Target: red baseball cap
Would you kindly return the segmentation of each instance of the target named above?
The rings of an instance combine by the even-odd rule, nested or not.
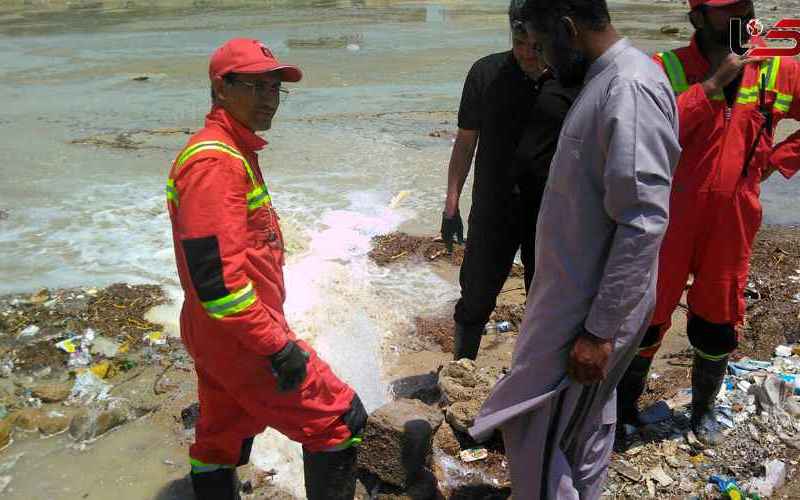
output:
[[[212,80],[218,79],[229,73],[237,73],[258,74],[276,71],[280,72],[282,81],[297,82],[302,79],[302,71],[294,65],[282,64],[278,60],[264,44],[255,39],[237,38],[228,41],[214,52],[210,58],[209,75]]]
[[[689,0],[689,4],[691,11],[703,5],[711,7],[721,7],[733,5],[747,0]]]

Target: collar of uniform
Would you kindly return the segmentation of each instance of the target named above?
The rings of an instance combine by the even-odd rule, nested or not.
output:
[[[214,105],[206,117],[206,126],[213,124],[221,127],[229,133],[230,133],[239,146],[247,150],[247,152],[255,152],[264,148],[269,143],[238,121],[220,106]]]
[[[603,71],[607,67],[626,49],[633,46],[628,38],[622,38],[610,47],[597,59],[591,64],[584,81],[584,85],[587,83],[593,78]]]

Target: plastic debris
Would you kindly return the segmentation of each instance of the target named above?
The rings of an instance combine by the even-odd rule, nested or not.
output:
[[[158,346],[165,345],[167,342],[166,337],[164,333],[160,331],[156,332],[152,332],[147,334],[143,336],[143,341],[147,343],[148,345],[153,346]]]
[[[70,399],[83,402],[87,404],[96,400],[103,400],[107,399],[111,386],[102,380],[91,370],[86,370],[78,375],[70,395]]]
[[[725,494],[732,500],[742,500],[747,498],[742,490],[735,480],[722,476],[715,476],[710,477],[709,481],[717,487],[721,493]]]
[[[1,405],[0,406],[0,420],[4,419],[8,414],[8,412],[5,406]]]
[[[496,331],[499,333],[504,333],[509,332],[512,328],[512,324],[508,321],[501,321],[496,324]]]
[[[104,379],[114,376],[114,371],[113,367],[109,361],[104,361],[93,365],[89,370],[99,378]]]
[[[768,497],[773,495],[774,491],[780,488],[784,485],[786,477],[786,468],[785,463],[779,460],[769,460],[765,465],[766,472],[764,478],[756,478],[749,482],[748,491],[755,493],[763,497]]]
[[[488,450],[485,448],[472,448],[465,450],[461,451],[460,455],[462,462],[468,463],[483,460],[488,457]]]
[[[40,328],[38,326],[34,325],[30,325],[24,329],[18,334],[18,338],[22,338],[31,337],[36,335],[40,332]]]
[[[101,355],[107,358],[114,358],[120,350],[120,344],[105,337],[100,336],[95,339],[91,349],[91,353],[97,355]]]
[[[780,345],[775,348],[775,355],[779,357],[788,357],[792,356],[793,353],[792,346]]]
[[[12,480],[12,476],[0,476],[0,493],[3,493],[8,486]]]
[[[652,405],[640,414],[640,420],[645,424],[653,424],[665,421],[672,417],[672,410],[666,401],[659,401]]]
[[[5,377],[9,377],[13,373],[15,366],[13,360],[9,359],[6,359],[0,362],[0,376]]]

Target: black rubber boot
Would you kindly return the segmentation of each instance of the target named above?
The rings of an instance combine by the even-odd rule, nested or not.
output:
[[[625,452],[636,441],[636,432],[628,432],[627,426],[640,427],[642,423],[639,418],[638,401],[646,387],[647,376],[653,359],[636,355],[635,356],[617,387],[617,421],[614,448],[617,452]]]
[[[196,473],[190,473],[194,493],[197,500],[240,500],[239,490],[240,486],[237,474],[235,468],[225,468],[210,472]]]
[[[477,358],[482,336],[484,332],[484,326],[465,326],[456,322],[454,336],[454,360],[459,360],[464,358],[474,360]]]
[[[708,360],[695,353],[692,371],[692,407],[691,426],[697,439],[706,445],[713,446],[719,444],[722,438],[721,428],[714,415],[715,400],[723,382],[728,362],[728,357],[716,361]]]
[[[303,450],[306,496],[308,500],[353,500],[355,495],[356,479],[356,466],[357,448],[352,446],[344,450],[332,452],[325,452],[311,453]]]
[[[652,358],[648,358],[636,355],[633,359],[617,387],[617,401],[618,423],[638,427],[642,424],[639,419],[639,413],[637,404],[646,387],[647,376],[652,363]]]

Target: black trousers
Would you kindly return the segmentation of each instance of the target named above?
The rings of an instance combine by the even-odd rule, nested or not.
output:
[[[454,321],[466,327],[484,327],[496,305],[497,297],[510,273],[517,251],[521,249],[521,257],[524,268],[525,287],[528,291],[534,274],[534,248],[536,223],[547,178],[541,177],[526,182],[516,192],[509,193],[505,199],[481,200],[474,201],[470,217],[464,259],[460,272],[461,297],[455,308]]]

